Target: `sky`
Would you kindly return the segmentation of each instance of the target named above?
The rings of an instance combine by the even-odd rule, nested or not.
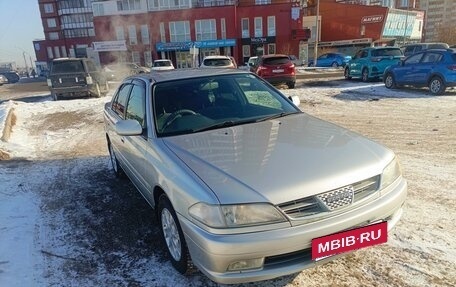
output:
[[[33,40],[40,39],[44,39],[43,27],[41,21],[38,3],[38,0],[0,0],[0,63],[5,62],[15,61],[18,67],[24,67],[24,54],[27,61],[27,65],[30,66],[30,56],[33,64],[36,59],[33,44]]]

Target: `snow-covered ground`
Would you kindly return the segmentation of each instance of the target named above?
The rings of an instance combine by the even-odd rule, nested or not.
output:
[[[0,286],[217,286],[198,271],[186,277],[179,275],[168,262],[149,208],[129,182],[115,179],[111,174],[103,130],[103,105],[110,97],[53,102],[49,97],[40,102],[30,103],[8,101],[0,105],[0,128],[8,110],[14,109],[15,123],[8,141],[0,141],[0,150],[10,155],[11,161],[0,161]],[[300,96],[303,111],[346,127],[378,141],[394,150],[402,163],[403,172],[409,183],[409,193],[403,217],[390,236],[387,244],[358,251],[319,267],[273,280],[248,284],[244,286],[456,286],[456,129],[456,91],[450,91],[442,96],[430,96],[426,89],[388,90],[380,83],[362,83],[354,81],[329,81],[321,83],[299,81],[295,90],[282,90],[287,95]]]

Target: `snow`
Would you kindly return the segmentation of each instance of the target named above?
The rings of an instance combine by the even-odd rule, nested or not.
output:
[[[301,98],[301,110],[348,127],[385,144],[396,151],[403,165],[404,175],[409,180],[409,194],[404,215],[387,244],[357,252],[322,266],[293,275],[255,284],[250,286],[324,286],[335,285],[358,286],[454,286],[456,282],[456,248],[455,229],[456,151],[454,139],[456,123],[456,99],[454,91],[440,97],[431,96],[426,90],[387,90],[382,83],[362,83],[355,81],[335,81],[319,87],[306,83],[292,90],[282,90],[288,96],[295,95]],[[97,265],[86,277],[62,271],[79,256],[92,258],[102,255],[88,252],[83,246],[92,244],[82,238],[80,242],[66,242],[67,238],[80,238],[68,223],[67,209],[53,208],[52,193],[60,192],[58,200],[64,200],[68,192],[87,192],[73,189],[73,182],[83,183],[94,197],[98,194],[91,184],[89,173],[105,176],[108,163],[106,150],[99,148],[103,145],[102,118],[103,106],[110,96],[97,99],[82,99],[67,101],[46,101],[32,103],[8,101],[0,105],[0,136],[8,110],[14,109],[18,120],[8,141],[0,141],[0,149],[11,154],[13,161],[0,161],[0,286],[92,286],[96,285],[125,286],[132,282],[133,286],[215,286],[212,282],[200,273],[187,277],[181,276],[157,254],[137,259],[130,257],[126,251],[113,252],[109,255],[119,259],[121,266],[128,266],[130,271],[125,278],[124,270],[108,270]],[[47,115],[64,115],[68,112],[85,118],[74,125],[58,126],[59,122],[45,121]],[[85,220],[99,220],[92,216],[93,211],[75,202],[76,215]],[[409,117],[405,116],[397,123],[390,118],[412,111]],[[384,122],[388,132],[378,132]],[[373,116],[379,109],[385,109],[384,114]],[[388,129],[392,122],[401,129]],[[423,110],[423,119],[418,119],[419,112]],[[88,134],[96,144],[88,142]],[[109,204],[110,197],[102,199]],[[443,122],[448,126],[438,125]]]

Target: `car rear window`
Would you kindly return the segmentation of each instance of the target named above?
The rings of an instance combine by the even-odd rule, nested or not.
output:
[[[77,73],[81,72],[82,74],[84,71],[83,61],[79,61],[75,60],[77,61],[59,61],[53,62],[52,67],[52,72],[53,74],[66,73]]]
[[[154,63],[154,67],[162,67],[171,66],[170,62],[168,61],[157,61],[155,62]]]
[[[381,49],[373,50],[371,54],[375,57],[386,56],[402,56],[402,53],[400,49],[398,48],[396,49]]]
[[[207,66],[228,66],[232,64],[231,60],[229,59],[205,59],[204,61],[204,65]]]
[[[275,57],[265,58],[263,59],[263,63],[266,65],[278,65],[285,64],[290,62],[290,59],[288,57],[284,56],[285,57]]]

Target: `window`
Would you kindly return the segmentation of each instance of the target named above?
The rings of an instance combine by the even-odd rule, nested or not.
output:
[[[401,0],[400,7],[407,7],[408,5],[408,0]]]
[[[219,21],[221,21],[221,39],[226,39],[226,22],[225,18],[223,18]]]
[[[243,57],[250,57],[251,53],[250,55],[250,45],[243,45],[242,48],[243,53]]]
[[[424,54],[418,54],[411,56],[405,60],[405,64],[414,64],[419,63],[423,55]]]
[[[118,0],[117,3],[117,10],[120,11],[125,11],[140,10],[141,8],[141,4],[140,0]]]
[[[51,32],[47,35],[49,35],[49,40],[58,40],[59,38],[59,33],[57,32]]]
[[[145,86],[134,85],[131,91],[130,97],[128,101],[125,119],[129,119],[136,120],[139,122],[143,129],[145,128]]]
[[[55,18],[48,18],[47,20],[47,24],[48,28],[53,28],[57,27],[56,20]]]
[[[433,52],[429,52],[425,54],[422,60],[423,63],[435,63],[440,61],[442,57],[442,55],[438,53]]]
[[[54,8],[52,3],[48,3],[44,4],[44,12],[47,13],[52,13],[54,12]]]
[[[149,31],[148,25],[141,25],[140,30],[141,28],[141,39],[142,43],[147,45],[150,44]]]
[[[262,25],[262,18],[260,17],[255,17],[254,20],[254,31],[255,37],[261,37],[263,36]]]
[[[53,59],[54,58],[53,54],[52,47],[47,47],[47,55],[49,59]]]
[[[117,114],[123,119],[124,117],[126,103],[132,86],[131,84],[124,84],[119,90],[117,94],[114,98],[113,100],[112,107],[113,111]]]
[[[190,28],[189,21],[180,21],[176,22],[169,22],[170,40],[172,42],[182,42],[189,41],[191,40],[190,35]]]
[[[271,0],[255,0],[255,5],[264,5],[271,4]]]
[[[54,46],[54,53],[56,58],[60,58],[61,56],[60,55],[60,51],[58,46]]]
[[[137,40],[136,27],[134,25],[130,25],[128,29],[129,29],[129,41],[131,45],[135,45],[137,44]]]
[[[175,8],[191,8],[191,1],[189,0],[148,0],[148,10],[152,11],[159,10],[169,10]]]
[[[145,51],[144,54],[144,61],[146,66],[151,67],[152,65],[152,60],[151,51]]]
[[[195,23],[196,40],[199,41],[209,40],[213,40],[217,39],[216,28],[216,23],[215,19],[209,19],[207,20],[196,20]]]
[[[165,31],[164,24],[163,22],[160,22],[160,34],[161,42],[164,42],[162,43],[166,42],[166,35]]]
[[[276,52],[276,45],[274,44],[268,44],[268,54],[275,54]]]
[[[105,14],[104,11],[104,4],[100,3],[93,3],[93,15],[96,16],[103,16]]]
[[[61,50],[62,54],[63,57],[67,57],[68,55],[67,54],[66,47],[65,46],[61,46]]]
[[[117,40],[122,41],[120,40],[125,40],[125,36],[124,29],[123,27],[118,26],[116,27],[115,28]]]
[[[140,62],[140,53],[136,51],[133,51],[132,54],[132,62],[138,64],[139,66]]]
[[[268,30],[267,35],[270,36],[276,36],[276,29],[275,20],[275,16],[268,16],[267,20]]]
[[[249,26],[249,20],[248,18],[244,18],[242,19],[241,20],[242,34],[242,38],[248,38],[250,37]]]

